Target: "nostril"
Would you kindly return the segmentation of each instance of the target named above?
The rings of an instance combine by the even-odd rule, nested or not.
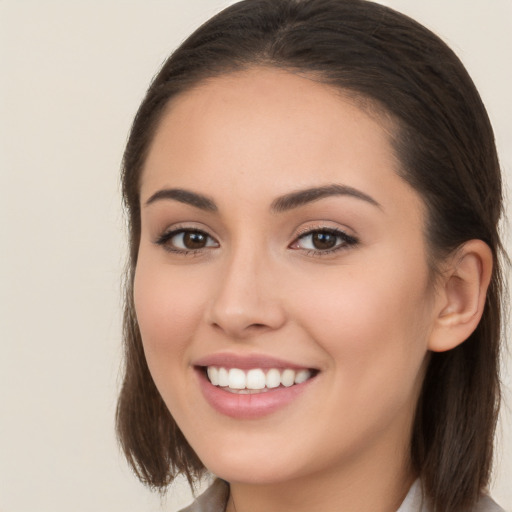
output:
[[[251,333],[262,333],[268,330],[274,330],[280,328],[285,322],[286,318],[283,310],[280,304],[272,303],[263,303],[256,300],[252,302],[248,301],[237,301],[234,305],[232,301],[217,299],[211,303],[206,312],[206,322],[216,330],[222,331],[231,336],[236,337],[243,337]]]

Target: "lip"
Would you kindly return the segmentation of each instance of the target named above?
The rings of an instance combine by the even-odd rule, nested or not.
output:
[[[271,357],[260,355],[251,355],[243,356],[227,353],[219,353],[201,358],[194,362],[194,367],[201,391],[208,404],[220,414],[238,419],[256,419],[264,417],[285,408],[300,397],[316,380],[317,375],[300,384],[296,384],[289,387],[280,387],[268,390],[264,392],[248,394],[242,394],[232,393],[210,383],[203,368],[209,366],[215,366],[227,368],[237,368],[245,370],[255,368],[268,369],[273,368],[282,369],[289,368],[297,370],[313,368]]]
[[[296,370],[307,369],[311,369],[315,370],[317,369],[270,356],[255,354],[242,355],[230,353],[217,353],[200,358],[192,363],[195,367],[201,367],[214,366],[228,368],[238,368],[244,370],[255,368],[268,369],[274,368],[279,369],[284,369],[288,368]]]

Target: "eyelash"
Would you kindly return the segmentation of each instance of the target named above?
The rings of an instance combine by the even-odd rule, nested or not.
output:
[[[303,250],[307,256],[323,256],[347,249],[358,244],[360,240],[339,229],[327,227],[318,227],[316,228],[308,228],[301,232],[289,246],[294,250]],[[213,245],[207,246],[197,249],[184,249],[173,246],[169,243],[175,236],[182,234],[197,234],[202,236],[218,245],[218,242],[206,232],[199,229],[183,227],[179,227],[166,232],[159,236],[155,242],[157,245],[161,246],[168,252],[179,255],[191,256],[195,256],[212,247],[217,248]],[[334,236],[341,241],[333,247],[329,249],[302,249],[299,247],[293,247],[303,240],[316,234],[326,234]]]
[[[309,256],[323,256],[335,253],[346,249],[359,243],[358,239],[337,228],[323,227],[318,227],[316,228],[309,228],[300,233],[291,245],[296,245],[299,241],[316,234],[325,234],[332,235],[341,241],[335,245],[335,246],[329,249],[322,250],[320,249],[301,249]]]
[[[179,227],[168,231],[167,231],[160,235],[155,242],[158,245],[163,247],[167,251],[174,254],[189,256],[199,255],[203,251],[208,248],[208,246],[196,249],[183,249],[172,246],[169,242],[176,236],[180,234],[195,234],[204,236],[207,240],[214,240],[217,245],[219,243],[206,232],[200,229],[183,227]]]

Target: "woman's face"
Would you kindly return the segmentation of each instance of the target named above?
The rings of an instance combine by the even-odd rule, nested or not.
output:
[[[214,473],[232,482],[269,483],[346,470],[366,460],[379,460],[389,465],[407,453],[414,409],[422,379],[435,302],[429,281],[424,235],[425,214],[421,198],[397,175],[397,165],[384,124],[326,85],[284,71],[258,68],[210,80],[174,100],[164,115],[149,152],[141,180],[142,233],[135,279],[135,305],[147,360],[156,385],[181,430],[204,464]]]

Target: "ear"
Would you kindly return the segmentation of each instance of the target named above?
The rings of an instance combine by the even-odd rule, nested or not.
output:
[[[487,290],[491,278],[493,263],[493,258],[491,250],[487,244],[480,240],[470,240],[458,248],[447,261],[436,290],[436,302],[434,323],[429,340],[428,348],[433,351],[440,352],[450,350],[463,342],[470,336],[477,326],[483,314]]]

